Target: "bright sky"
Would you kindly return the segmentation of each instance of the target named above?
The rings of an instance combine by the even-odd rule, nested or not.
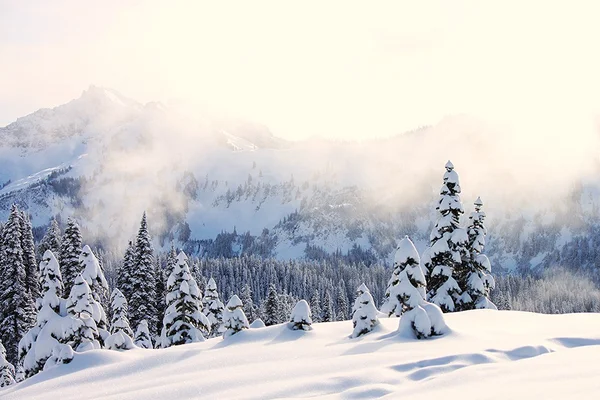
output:
[[[0,1],[0,127],[39,108],[58,105],[76,97],[91,84],[109,87],[139,101],[182,102],[246,117],[266,124],[279,136],[295,139],[314,136],[349,139],[391,135],[425,124],[433,124],[447,114],[466,113],[500,119],[562,118],[566,120],[598,111],[600,101],[600,62],[598,50],[600,4],[596,1],[507,1],[499,2],[465,1],[380,1],[376,2],[330,1],[241,1],[237,2],[167,1]]]

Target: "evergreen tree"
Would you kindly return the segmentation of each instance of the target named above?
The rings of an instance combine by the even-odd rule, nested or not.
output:
[[[111,308],[112,314],[110,331],[111,335],[106,340],[106,348],[113,350],[126,350],[134,348],[135,346],[132,339],[133,333],[129,325],[127,314],[128,308],[127,301],[119,289],[115,289],[112,294],[111,299]]]
[[[0,388],[5,387],[11,385],[15,383],[15,369],[13,365],[6,359],[6,350],[0,341]]]
[[[269,326],[277,324],[281,322],[280,320],[281,308],[280,299],[275,286],[276,285],[270,284],[267,299],[265,300],[264,315],[264,321],[266,326]]]
[[[348,320],[348,303],[349,303],[344,283],[341,280],[337,290],[337,299],[336,320],[341,321]]]
[[[136,346],[142,348],[147,349],[151,349],[153,348],[147,321],[142,320],[137,327],[135,334],[134,342]]]
[[[162,267],[158,259],[157,259],[155,263],[155,277],[156,289],[155,287],[156,295],[156,303],[157,320],[159,321],[160,329],[162,329],[162,323],[166,307],[166,283],[169,276],[165,276],[165,271]]]
[[[336,320],[334,311],[332,298],[330,292],[326,291],[324,299],[321,321],[324,322],[332,322]]]
[[[38,267],[35,255],[35,248],[31,222],[28,216],[24,211],[19,211],[21,235],[21,247],[23,251],[23,264],[25,268],[26,276],[26,286],[30,296],[33,301],[41,297],[39,285],[39,278]]]
[[[243,310],[248,319],[252,321],[256,320],[258,316],[252,299],[252,291],[249,285],[245,284],[242,289],[241,296],[241,300],[243,304]]]
[[[424,275],[420,265],[420,257],[413,243],[406,235],[400,242],[397,248],[394,259],[394,269],[386,291],[386,301],[381,310],[389,315],[387,316],[400,316],[405,312],[424,302],[425,300],[425,288],[426,284]]]
[[[463,309],[485,308],[490,309],[498,309],[490,300],[490,291],[495,287],[495,282],[491,274],[491,265],[488,258],[483,253],[485,246],[485,237],[487,233],[484,223],[485,213],[481,210],[483,203],[479,197],[478,197],[474,204],[476,210],[469,216],[470,222],[467,232],[469,240],[468,245],[469,258],[468,267],[460,277],[459,284],[464,290],[463,299]]]
[[[465,230],[459,227],[460,215],[464,213],[460,197],[461,190],[458,176],[452,163],[448,161],[443,179],[443,183],[437,207],[439,217],[430,235],[430,245],[423,255],[423,262],[427,276],[428,290],[427,296],[428,300],[440,306],[444,312],[451,312],[460,308],[460,302],[461,290],[455,278],[456,274],[460,274],[463,267],[463,260],[467,258],[466,243],[468,238]]]
[[[16,364],[18,356],[18,344],[20,339],[35,322],[35,306],[26,285],[27,281],[26,271],[23,261],[23,252],[21,246],[21,238],[20,217],[18,207],[13,204],[8,220],[3,230],[2,246],[0,250],[1,255],[0,272],[0,342],[4,343],[7,359],[12,365]]]
[[[45,234],[38,246],[38,254],[40,259],[47,250],[51,250],[56,257],[60,258],[60,254],[62,238],[60,228],[56,218],[52,218]]]
[[[128,246],[125,252],[123,260],[118,272],[117,285],[129,303],[132,298],[134,290],[133,277],[134,266],[135,260],[135,247],[132,241],[129,241]]]
[[[90,288],[88,284],[80,273],[76,278],[68,299],[66,305],[68,313],[72,316],[78,319],[80,323],[75,327],[72,347],[77,351],[84,351],[101,348],[99,332],[95,320],[94,316],[98,314],[98,306],[92,295]]]
[[[210,323],[209,331],[210,333],[210,337],[220,336],[224,331],[223,320],[224,305],[220,300],[215,280],[211,277],[206,286],[203,299],[202,298],[203,311]]]
[[[243,310],[243,304],[237,295],[233,295],[227,304],[223,319],[224,323],[225,332],[223,333],[223,337],[226,338],[235,334],[245,329],[249,329],[249,324],[246,316]]]
[[[187,261],[187,257],[183,252],[178,255],[178,262],[168,280],[166,301],[168,305],[165,314],[161,336],[162,342],[162,347],[166,347],[194,342],[203,341],[204,337],[202,332],[210,332],[210,323],[208,319],[200,310],[201,305],[200,292],[195,281],[191,275]]]
[[[144,213],[142,218],[135,245],[135,260],[132,275],[132,287],[133,291],[129,300],[130,314],[131,323],[135,326],[144,318],[149,324],[149,328],[152,335],[156,334],[159,324],[157,318],[156,305],[154,302],[156,295],[155,271],[153,250],[149,233],[147,227],[146,214]]]
[[[295,306],[292,311],[289,321],[289,325],[290,329],[295,330],[301,330],[308,331],[312,329],[311,310],[308,303],[304,300],[300,300]]]
[[[375,326],[379,324],[376,307],[375,307],[373,299],[368,289],[363,283],[357,290],[357,297],[354,304],[352,316],[353,326],[353,332],[351,335],[352,339],[372,331]]]
[[[59,260],[62,274],[65,293],[69,294],[77,276],[81,272],[79,260],[82,244],[82,239],[79,226],[73,218],[68,218],[66,227],[61,246],[60,256]]]
[[[109,335],[108,328],[108,322],[105,310],[104,305],[108,303],[108,284],[98,260],[93,253],[89,246],[86,245],[82,250],[79,258],[81,275],[88,285],[90,289],[91,297],[90,301],[93,311],[92,316],[95,322],[99,335],[100,344],[104,346],[104,341]]]
[[[322,311],[320,302],[320,298],[319,291],[315,289],[310,299],[310,308],[312,312],[312,318],[314,322],[321,322],[321,317]]]
[[[71,362],[73,355],[71,345],[75,346],[81,343],[78,333],[83,329],[85,334],[90,333],[82,328],[87,322],[66,313],[65,300],[58,295],[62,290],[62,281],[58,261],[51,251],[47,250],[42,257],[40,264],[41,285],[43,293],[43,297],[41,301],[36,323],[19,342],[19,351],[20,367],[23,379],[32,376],[43,369],[47,369],[55,365]]]

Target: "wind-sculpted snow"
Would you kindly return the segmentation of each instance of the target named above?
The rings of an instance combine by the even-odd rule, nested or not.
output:
[[[153,399],[172,398],[185,399],[206,398],[233,399],[317,398],[336,399],[406,398],[417,399],[448,398],[483,398],[491,400],[520,399],[531,393],[542,399],[595,398],[599,389],[597,377],[600,371],[597,361],[600,354],[599,314],[546,315],[518,312],[477,310],[446,315],[451,332],[443,336],[422,340],[403,337],[397,334],[398,318],[383,318],[373,332],[354,339],[347,337],[352,329],[350,321],[313,324],[310,332],[290,330],[287,324],[244,330],[226,339],[216,338],[198,343],[157,350],[136,349],[123,352],[99,350],[76,354],[72,362],[43,372],[21,383],[0,391],[0,397],[7,400],[56,398],[65,399]]]

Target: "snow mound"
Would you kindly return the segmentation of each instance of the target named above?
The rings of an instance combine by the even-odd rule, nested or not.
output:
[[[351,322],[315,323],[309,336],[304,332],[291,330],[284,324],[242,331],[227,340],[210,339],[203,342],[156,350],[135,349],[124,352],[101,350],[77,353],[71,362],[43,372],[23,382],[0,390],[2,400],[35,399],[186,399],[207,398],[211,399],[342,398],[436,399],[485,398],[491,400],[520,399],[531,392],[541,399],[597,398],[600,346],[600,314],[546,315],[507,311],[475,310],[445,315],[453,333],[425,341],[397,336],[398,318],[382,319],[377,330],[358,339],[348,339]]]

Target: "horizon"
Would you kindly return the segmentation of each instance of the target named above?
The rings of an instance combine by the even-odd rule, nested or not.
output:
[[[483,5],[465,1],[422,5],[388,2],[369,7],[353,2],[335,2],[322,5],[312,2],[292,10],[276,2],[236,3],[236,15],[223,5],[182,1],[166,7],[154,1],[123,4],[83,5],[69,0],[51,3],[0,4],[0,51],[7,55],[6,72],[0,76],[4,96],[0,101],[0,126],[4,126],[40,108],[54,107],[77,97],[89,85],[111,88],[143,103],[158,101],[168,104],[184,103],[224,115],[230,115],[265,125],[277,136],[290,140],[317,138],[349,141],[390,137],[422,126],[435,124],[446,116],[466,114],[500,126],[527,127],[544,125],[544,135],[549,128],[563,134],[573,123],[578,128],[597,124],[600,81],[596,76],[600,63],[593,53],[593,40],[600,32],[594,20],[598,6],[592,3],[569,6],[532,2],[525,5]],[[542,139],[535,129],[529,129],[528,138]]]

